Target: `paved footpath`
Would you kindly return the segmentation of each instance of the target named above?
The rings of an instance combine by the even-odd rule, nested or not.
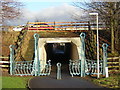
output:
[[[49,76],[41,76],[35,77],[30,80],[29,80],[28,84],[29,88],[104,88],[102,87],[101,87],[97,85],[96,85],[93,83],[80,77],[76,76],[72,77],[68,74],[64,73],[62,73],[62,79],[61,80],[57,80],[56,77],[56,73],[51,73],[51,75]]]

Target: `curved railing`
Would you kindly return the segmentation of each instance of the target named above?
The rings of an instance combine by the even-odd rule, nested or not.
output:
[[[85,71],[85,74],[89,75],[96,74],[97,74],[97,60],[92,60],[86,59],[87,65],[87,67]],[[102,74],[103,72],[103,60],[100,60],[99,63],[99,74]]]
[[[81,73],[81,60],[70,60],[69,63],[69,69],[70,73],[72,76],[73,77],[75,75],[80,75]]]
[[[35,71],[34,73],[35,69],[34,61],[33,60],[31,61],[14,61],[13,64],[13,68],[14,66],[13,71],[13,75],[18,75],[23,76],[27,75],[25,76],[31,75],[35,75]],[[49,75],[50,75],[51,69],[51,60],[49,60],[46,64],[42,64],[38,66],[41,68],[38,72],[39,72],[38,75],[38,76]],[[40,70],[41,70],[41,71],[40,72]]]
[[[48,60],[46,64],[42,64],[40,65],[41,69],[40,73],[37,75],[42,76],[50,75],[51,71],[51,60]]]
[[[69,63],[69,68],[70,74],[72,77],[77,75],[81,75],[81,60],[70,60]],[[92,60],[86,59],[86,62],[85,65],[86,63],[85,68],[84,71],[85,69],[85,75],[88,75],[97,74],[97,60]],[[103,74],[103,60],[100,60],[99,65],[99,74]]]
[[[13,74],[16,75],[24,76],[24,75],[28,76],[26,75],[34,75],[32,74],[33,68],[33,61],[14,61],[13,64],[14,68],[13,69]]]

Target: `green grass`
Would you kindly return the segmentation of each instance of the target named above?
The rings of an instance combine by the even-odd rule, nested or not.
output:
[[[109,88],[120,88],[120,75],[113,75],[107,78],[93,79],[93,82],[96,83],[101,86]]]
[[[3,76],[2,79],[2,88],[27,88],[27,84],[28,80],[32,77],[17,77],[11,76],[13,77],[7,76]]]

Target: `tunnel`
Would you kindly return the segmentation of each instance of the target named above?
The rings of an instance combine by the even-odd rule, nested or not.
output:
[[[45,48],[47,56],[46,59],[47,57],[47,61],[50,60],[52,60],[52,64],[55,64],[59,62],[62,64],[68,64],[70,59],[71,59],[71,52],[70,54],[71,50],[71,43],[47,43],[45,46]]]
[[[81,46],[82,48],[82,46],[81,42],[82,44],[80,37],[73,37],[69,38],[64,37],[60,38],[39,38],[38,42],[39,56],[40,64],[43,65],[41,64],[46,64],[48,60],[51,60],[51,64],[53,68],[55,67],[56,69],[56,65],[59,61],[62,65],[62,69],[63,71],[61,72],[65,72],[65,73],[69,71],[68,68],[69,70],[69,60],[77,60],[82,58],[82,51],[83,53]],[[52,69],[53,71],[57,71],[54,69],[54,70]]]
[[[70,58],[72,60],[76,60],[81,59],[81,55],[80,57],[82,51],[81,46],[82,48],[81,43],[81,41],[79,37],[73,37],[71,38],[39,38],[38,44],[39,50],[39,59],[45,62],[49,60],[52,60],[50,61],[54,64],[58,62],[63,63],[69,63]]]

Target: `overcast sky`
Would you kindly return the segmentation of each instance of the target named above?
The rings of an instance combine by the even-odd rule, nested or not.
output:
[[[14,23],[14,25],[25,24],[29,21],[36,21],[36,20],[49,22],[54,21],[52,22],[57,21],[55,22],[64,21],[73,21],[74,19],[72,18],[74,14],[75,15],[82,15],[83,12],[79,9],[73,6],[72,3],[73,5],[73,0],[51,0],[47,1],[49,0],[44,0],[44,2],[40,0],[39,1],[37,0],[28,0],[30,1],[24,0],[23,2],[25,5],[23,11],[22,9],[23,14],[21,18],[16,20],[12,21],[13,22],[9,24],[13,25]]]

